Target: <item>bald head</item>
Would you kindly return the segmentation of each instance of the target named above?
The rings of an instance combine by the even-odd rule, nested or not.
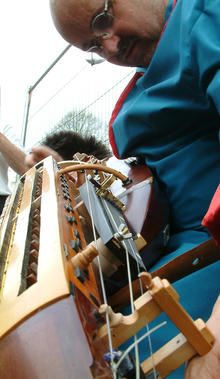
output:
[[[91,27],[92,23],[96,17],[104,12],[104,0],[50,0],[51,14],[56,27],[63,38],[73,45],[81,49],[86,50],[92,49],[112,63],[127,66],[134,66],[147,67],[153,55],[162,31],[166,6],[169,0],[113,0],[108,2],[108,12],[113,22],[106,27],[97,34]]]
[[[91,16],[96,8],[100,6],[100,2],[97,0],[87,1],[89,0],[50,0],[50,7],[52,16],[55,26],[64,39],[70,43],[80,48],[81,48],[82,42],[87,34],[91,34],[90,25],[91,20]]]

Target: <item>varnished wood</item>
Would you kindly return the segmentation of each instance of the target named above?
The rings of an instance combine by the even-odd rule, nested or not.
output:
[[[135,311],[130,315],[124,316],[120,313],[114,313],[109,306],[103,305],[100,310],[101,313],[108,313],[112,338],[113,347],[116,348],[123,343],[158,316],[161,312],[165,312],[171,320],[181,332],[180,334],[171,340],[155,353],[141,364],[142,369],[145,374],[150,373],[155,367],[162,378],[166,377],[170,373],[197,354],[203,355],[209,352],[212,348],[214,341],[214,337],[207,327],[204,321],[199,319],[194,322],[190,316],[178,302],[179,296],[175,290],[166,279],[152,278],[148,272],[139,274],[145,287],[149,290],[146,292],[134,302],[134,307]],[[106,342],[107,336],[107,325],[103,325],[99,330],[98,336]]]
[[[41,229],[47,230],[47,233],[42,233],[40,243],[40,251],[42,251],[38,264],[38,277],[37,282],[26,291],[18,296],[21,280],[20,276],[23,259],[23,255],[25,244],[25,239],[27,232],[32,192],[32,179],[34,172],[34,168],[28,172],[24,187],[24,195],[22,199],[20,211],[18,216],[17,227],[15,233],[7,270],[7,276],[2,294],[0,305],[0,336],[4,335],[5,333],[29,315],[46,304],[57,298],[65,296],[69,293],[69,284],[66,275],[66,269],[61,251],[64,251],[60,241],[59,226],[59,222],[57,217],[56,198],[55,185],[54,180],[49,179],[55,175],[50,176],[48,171],[52,165],[49,164],[48,168],[44,168],[45,186],[42,195]]]
[[[0,340],[0,378],[5,379],[79,379],[89,379],[101,377],[104,379],[111,379],[111,373],[103,358],[106,350],[106,347],[92,341],[92,336],[95,331],[96,320],[91,305],[87,305],[87,312],[84,313],[84,318],[80,319],[74,298],[73,296],[69,296],[42,309],[24,321]],[[86,332],[90,335],[90,339],[89,344],[82,324],[86,328]],[[84,308],[83,299],[78,299]],[[97,361],[93,359],[93,355],[97,357]],[[84,298],[84,302],[88,301]]]
[[[86,249],[82,250],[81,252],[77,254],[72,258],[71,257],[71,262],[74,267],[80,267],[82,271],[83,270],[87,270],[89,265],[99,253],[93,245],[89,245]]]
[[[195,350],[182,333],[180,333],[166,344],[160,349],[154,353],[153,360],[155,368],[159,373],[161,378],[165,378],[176,369],[183,364],[189,360],[197,354],[196,350]],[[195,325],[201,333],[204,338],[211,344],[213,343],[213,335],[209,331],[204,322],[200,319],[195,321]],[[147,374],[151,372],[153,368],[152,357],[150,357],[143,362],[142,361],[141,367],[145,374]]]
[[[139,298],[134,302],[135,312],[128,316],[124,316],[120,313],[114,313],[111,308],[109,309],[102,308],[101,311],[103,315],[107,311],[109,312],[110,322],[110,326],[112,334],[112,339],[113,347],[117,348],[123,343],[154,319],[163,311],[161,309],[153,299],[149,292],[146,292]],[[108,338],[107,325],[103,325],[98,332],[98,336],[106,342]]]
[[[25,175],[23,198],[18,208],[18,226],[11,238],[10,250],[7,257],[7,277],[2,288],[2,297],[0,305],[0,325],[2,337],[0,343],[0,377],[10,379],[49,378],[76,379],[98,378],[107,379],[112,378],[112,372],[104,356],[109,350],[108,330],[104,314],[108,313],[113,348],[117,348],[161,313],[165,311],[182,333],[155,354],[156,367],[163,377],[198,352],[201,356],[212,348],[213,337],[202,320],[193,321],[178,302],[179,296],[166,279],[152,278],[147,272],[140,275],[143,285],[143,294],[134,301],[134,312],[130,315],[124,316],[102,303],[102,295],[97,274],[93,267],[98,253],[102,251],[105,262],[104,276],[112,279],[116,273],[121,281],[124,271],[120,272],[122,265],[98,239],[95,244],[87,232],[91,226],[91,220],[84,228],[83,222],[90,218],[89,213],[84,211],[78,200],[78,191],[77,186],[82,179],[81,175],[68,173],[68,167],[57,173],[56,165],[50,157],[36,167],[40,174],[37,178],[37,184],[34,189],[35,175],[35,167]],[[132,180],[127,193],[123,193],[126,205],[125,218],[127,222],[126,232],[143,233],[137,241],[143,257],[152,252],[152,240],[165,224],[166,218],[162,217],[156,227],[147,228],[151,224],[152,212],[151,204],[154,194],[151,174],[146,166],[138,169],[137,175],[127,166],[129,176]],[[29,247],[27,286],[21,293],[19,277],[25,255]],[[110,183],[115,197],[115,183],[103,175],[105,192]],[[141,366],[145,374],[152,370],[152,365],[147,359]],[[122,306],[124,299],[117,294],[115,304]],[[97,163],[86,165],[90,172],[97,169]],[[22,250],[17,249],[18,230],[23,240],[19,241]],[[116,174],[119,179],[124,180],[125,174]],[[138,195],[139,203],[134,203],[134,194]],[[115,170],[103,169],[103,171],[115,174]],[[75,165],[74,170],[81,170],[82,166]],[[142,183],[143,176],[148,179]],[[158,250],[157,254],[162,254],[162,250]]]
[[[150,274],[146,273],[142,273],[141,276],[143,279],[146,278],[146,283],[149,288],[151,294],[153,298],[162,310],[167,314],[170,319],[176,326],[185,336],[190,343],[194,348],[199,355],[203,355],[212,349],[212,345],[208,339],[202,335],[196,326],[194,322],[190,316],[176,299],[175,290],[167,280],[156,277],[152,279]]]

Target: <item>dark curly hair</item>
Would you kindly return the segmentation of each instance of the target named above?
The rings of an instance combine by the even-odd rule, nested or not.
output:
[[[83,136],[76,132],[69,130],[64,130],[47,135],[43,141],[40,143],[47,146],[51,148],[61,155],[64,160],[72,160],[75,153],[84,153],[88,155],[93,155],[99,160],[110,157],[112,154],[106,145],[100,141],[99,141],[93,136]]]

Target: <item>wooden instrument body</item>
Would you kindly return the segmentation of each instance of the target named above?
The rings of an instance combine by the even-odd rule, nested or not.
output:
[[[72,378],[81,378],[90,379],[93,377],[90,368],[93,364],[93,360],[77,310],[73,296],[70,295],[51,304],[39,310],[24,321],[1,339],[0,344],[0,377],[10,379],[14,378],[19,379],[24,379],[61,378],[65,379]],[[99,373],[108,371],[108,367],[100,368]],[[97,346],[91,346],[91,349],[96,348],[96,356],[99,356]],[[104,365],[100,359],[100,367]],[[109,376],[101,376],[104,377],[111,377],[109,372]],[[88,324],[89,318],[86,321]]]
[[[106,322],[99,310],[103,300],[97,276],[90,263],[87,270],[76,275],[76,271],[72,264],[72,259],[85,250],[90,239],[82,226],[88,215],[86,211],[76,199],[76,185],[73,174],[57,175],[57,164],[49,157],[33,168],[21,179],[22,191],[12,197],[6,212],[0,229],[1,261],[3,267],[1,271],[0,326],[0,378],[15,379],[29,379],[56,378],[69,379],[112,378],[112,372],[105,357],[109,350],[109,346],[105,338],[98,331]],[[159,236],[158,243],[161,248],[158,254],[163,254],[163,242],[161,242],[161,231],[167,222],[167,211],[163,198],[161,203],[154,201],[154,191],[150,172],[146,166],[131,169],[126,165],[125,175],[129,175],[133,182],[127,187],[129,192],[131,187],[143,182],[141,186],[137,187],[127,195],[123,194],[122,199],[126,205],[125,219],[133,233],[140,233],[149,242],[143,254],[149,255],[149,248],[154,238]],[[120,185],[113,183],[112,191],[117,196],[125,189]],[[164,310],[155,303],[154,317]],[[140,300],[140,310],[149,307]],[[154,222],[157,213],[158,221]],[[161,212],[163,206],[166,212]],[[130,327],[130,337],[133,333]],[[155,301],[150,298],[150,303]],[[120,165],[118,171],[122,170]]]
[[[160,256],[164,254],[164,249],[168,240],[169,218],[169,204],[164,194],[160,189],[158,183],[153,179],[151,171],[146,165],[142,164],[132,167],[127,164],[123,161],[120,161],[115,158],[110,158],[107,164],[114,168],[117,168],[132,180],[132,186],[137,188],[126,196],[120,198],[127,208],[124,215],[130,229],[137,234],[141,234],[148,244],[139,252],[148,270],[152,266],[154,262],[158,260]],[[113,183],[111,190],[116,196],[123,191],[121,182],[118,181]]]
[[[77,225],[66,220],[73,214],[65,208],[66,203],[73,202],[74,185],[71,181],[71,176],[65,175],[68,182],[55,181],[56,170],[52,161],[49,157],[43,164],[41,176],[40,191],[41,202],[40,207],[40,218],[38,224],[40,238],[38,256],[38,268],[37,281],[18,296],[19,288],[19,276],[24,258],[25,242],[30,221],[31,205],[33,201],[33,189],[37,169],[33,168],[25,175],[23,194],[18,212],[14,239],[7,268],[7,275],[1,301],[1,331],[2,337],[0,343],[0,377],[15,378],[29,378],[56,377],[69,378],[106,377],[112,377],[109,368],[103,357],[108,348],[94,338],[100,319],[97,315],[97,307],[88,300],[91,293],[100,305],[100,296],[94,283],[94,277],[91,271],[88,289],[88,280],[82,284],[78,281],[75,287],[73,269],[67,261],[76,254],[71,243],[77,233],[83,248],[86,244],[84,235],[78,226],[80,222],[75,213]],[[153,197],[152,182],[147,180],[145,184],[134,192],[122,198],[126,201],[126,208],[125,217],[129,225],[135,233],[142,233],[148,240],[156,236],[160,230],[155,230],[151,221],[152,206],[151,201]],[[123,162],[111,159],[110,166],[117,169],[119,164],[119,170],[132,179],[132,183],[129,187],[153,177],[146,166],[132,168]],[[3,236],[9,215],[10,207],[13,208],[14,197],[12,196],[1,230],[3,245]],[[112,186],[112,191],[117,194],[125,191],[118,179]],[[73,287],[73,296],[69,294]],[[77,359],[77,367],[73,363]],[[70,202],[66,197],[71,196]],[[73,283],[69,288],[69,281]]]

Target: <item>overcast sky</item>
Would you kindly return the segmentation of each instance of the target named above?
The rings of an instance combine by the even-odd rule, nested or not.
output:
[[[12,123],[19,131],[22,126],[26,94],[28,88],[33,85],[36,81],[67,45],[67,44],[57,32],[53,24],[50,13],[48,0],[0,0],[0,44],[1,48],[0,69],[1,99],[1,123]]]
[[[67,46],[68,44],[58,33],[54,26],[51,16],[49,6],[49,0],[0,0],[0,44],[1,48],[0,69],[1,101],[1,126],[9,122],[17,129],[18,135],[21,135],[22,131],[26,98],[28,88],[32,87],[35,83]],[[111,87],[113,81],[127,74],[129,69],[105,63],[93,67],[92,73],[95,84],[92,89],[94,93],[94,89],[101,86],[103,81]],[[63,84],[85,65],[86,54],[72,46],[68,69],[66,68],[56,75],[54,82],[59,87],[59,81],[61,80]],[[86,86],[84,92],[85,95],[89,86],[92,82],[87,78]],[[45,83],[44,79],[44,91],[43,95],[47,96]],[[104,80],[100,79],[102,70],[104,73]],[[31,102],[31,110],[33,110],[33,98]],[[34,93],[34,100],[37,96]]]
[[[0,44],[1,48],[0,69],[1,101],[1,122],[0,126],[9,123],[15,127],[19,136],[22,134],[25,106],[28,88],[32,87],[41,76],[69,44],[58,34],[51,17],[49,6],[49,0],[0,0]],[[54,86],[58,88],[71,78],[87,64],[85,59],[91,57],[78,49],[71,47],[71,51],[68,52],[62,60],[62,65],[56,65],[56,71],[52,70],[54,76],[51,78],[53,85],[47,85],[46,79],[41,83],[42,95],[37,95],[37,91],[34,91],[31,102],[31,110],[33,113],[34,101],[40,101],[51,97],[51,92],[47,94],[48,89]],[[84,75],[82,75],[84,83],[80,82],[80,87],[74,87],[78,90],[74,102],[88,95],[89,89],[95,94],[97,90],[102,91],[103,86],[111,88],[112,84],[123,77],[127,75],[128,71],[131,72],[131,68],[119,67],[106,62],[98,65],[92,66],[92,73],[89,78]],[[41,123],[36,119],[37,127],[28,123],[29,139],[29,145],[34,144],[44,134],[46,121],[44,118]],[[68,100],[74,97],[72,93],[64,99],[66,107]],[[112,98],[113,107],[117,99]],[[62,103],[60,102],[58,107],[62,109]],[[67,60],[67,67],[63,64]],[[46,116],[50,118],[49,111]],[[53,107],[53,113],[57,109]],[[91,79],[93,79],[93,85]]]

